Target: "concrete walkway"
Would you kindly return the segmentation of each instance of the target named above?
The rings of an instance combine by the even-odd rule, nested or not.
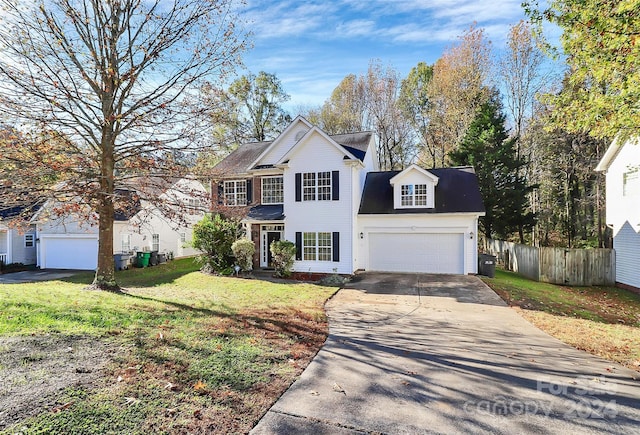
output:
[[[475,277],[457,276],[363,274],[361,280],[340,291],[327,305],[330,334],[323,348],[301,376],[268,412],[253,430],[251,434],[331,434],[502,433],[506,434],[539,433],[574,434],[599,433],[640,434],[640,374],[571,348],[534,327],[505,305],[497,295]]]
[[[11,284],[35,282],[57,280],[64,278],[70,277],[78,273],[86,271],[72,270],[56,270],[53,269],[49,270],[34,270],[9,273],[0,275],[0,284]]]

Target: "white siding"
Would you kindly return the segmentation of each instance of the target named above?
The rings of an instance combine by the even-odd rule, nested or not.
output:
[[[300,120],[299,120],[288,127],[286,131],[284,132],[276,139],[267,152],[260,160],[260,165],[278,163],[286,153],[290,151],[297,142],[300,137],[310,130],[310,127]]]
[[[369,242],[371,235],[377,233],[398,233],[404,237],[408,234],[456,234],[462,236],[464,263],[463,274],[477,274],[477,224],[478,214],[458,214],[418,215],[396,214],[394,215],[358,215],[358,251],[357,265],[358,269],[371,270],[371,264]],[[359,239],[359,233],[363,233],[363,238]]]
[[[640,144],[636,141],[630,141],[623,145],[607,170],[606,175],[606,220],[608,225],[612,226],[614,237],[614,247],[616,254],[616,281],[625,284],[640,288],[640,237],[638,233],[640,229],[640,186],[636,186],[634,195],[623,194],[623,181],[624,173],[630,169],[640,167]],[[640,183],[640,178],[636,178],[633,182]]]
[[[635,231],[640,231],[640,193],[631,196],[623,196],[623,176],[629,167],[640,167],[640,145],[636,142],[629,142],[622,147],[616,157],[611,163],[606,174],[606,220],[608,224],[613,226],[614,234],[628,221]],[[633,181],[640,184],[640,177]],[[640,192],[640,187],[635,191]]]
[[[625,223],[622,227],[614,236],[613,242],[616,255],[616,282],[640,288],[640,234],[635,231],[629,223]]]
[[[298,145],[290,157],[288,166],[284,173],[284,201],[285,227],[285,239],[294,242],[296,232],[340,232],[340,262],[324,261],[296,261],[293,267],[294,271],[307,272],[331,273],[335,270],[342,274],[349,274],[354,271],[353,262],[353,221],[358,204],[354,204],[353,181],[359,178],[352,173],[352,168],[343,161],[344,155],[332,144],[327,142],[325,138],[316,133],[311,135]],[[340,197],[339,201],[295,201],[295,173],[334,171],[339,171]]]
[[[11,248],[12,257],[9,261],[13,263],[21,263],[27,265],[31,265],[36,264],[37,259],[36,250],[36,245],[35,226],[31,226],[26,232],[21,234],[20,232],[14,229],[10,230],[9,236],[10,236],[12,244],[12,250]],[[25,247],[25,234],[29,234],[33,235],[33,247]]]
[[[130,247],[131,251],[152,250],[152,234],[159,234],[159,252],[164,253],[173,253],[175,257],[191,256],[200,252],[187,246],[192,237],[192,226],[178,226],[165,218],[157,212],[148,215],[140,216],[131,220],[130,222],[116,222],[114,225],[114,252],[121,252],[123,235],[130,235]],[[180,233],[185,233],[187,244],[180,241]],[[196,216],[201,219],[202,215]]]

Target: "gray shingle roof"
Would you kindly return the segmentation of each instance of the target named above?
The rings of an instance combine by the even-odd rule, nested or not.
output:
[[[284,220],[283,208],[283,204],[277,205],[259,205],[255,206],[250,209],[247,217],[251,219],[266,221],[280,220]]]
[[[249,167],[274,141],[265,141],[263,142],[253,142],[242,144],[214,167],[211,174],[215,177],[230,177],[234,175],[244,173],[250,169],[256,169]],[[330,136],[333,140],[358,159],[364,160],[373,132],[363,132],[334,135]],[[263,165],[259,167],[267,167]]]
[[[214,167],[212,172],[214,176],[219,176],[224,177],[246,172],[250,164],[254,162],[267,148],[273,141],[265,141],[263,142],[254,142],[242,144],[221,161]]]
[[[394,209],[393,187],[389,181],[401,171],[372,172],[367,174],[360,207],[359,214],[378,214],[453,213],[476,212],[480,213],[485,211],[476,175],[472,167],[464,167],[460,168],[451,168],[429,169],[428,171],[439,178],[438,184],[435,188],[435,208]]]

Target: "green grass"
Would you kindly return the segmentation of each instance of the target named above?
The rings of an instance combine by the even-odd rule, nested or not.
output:
[[[301,369],[294,361],[301,355],[312,356],[325,337],[326,327],[323,304],[337,289],[308,283],[280,282],[210,276],[200,273],[194,259],[180,259],[157,267],[117,272],[117,279],[126,292],[122,294],[85,289],[92,279],[92,274],[80,274],[66,280],[37,283],[2,285],[0,289],[0,336],[24,336],[50,334],[93,337],[119,348],[103,385],[92,389],[69,390],[55,400],[59,403],[73,403],[58,413],[44,412],[19,424],[7,432],[38,433],[143,433],[151,431],[166,433],[185,431],[241,432],[250,427]],[[220,430],[203,427],[215,420]]]
[[[525,318],[541,329],[561,340],[577,348],[625,365],[636,370],[640,370],[640,295],[615,287],[570,287],[532,281],[514,273],[496,269],[496,278],[482,278],[485,282],[509,304],[519,310]]]

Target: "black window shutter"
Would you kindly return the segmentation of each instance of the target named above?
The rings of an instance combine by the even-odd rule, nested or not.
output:
[[[218,185],[218,204],[221,205],[224,203],[224,186],[222,182],[221,181]]]
[[[332,242],[333,247],[332,252],[333,250],[333,261],[335,262],[339,262],[340,260],[339,232],[333,232],[332,239],[333,244]]]
[[[336,201],[339,200],[339,171],[332,171],[332,200]]]
[[[299,203],[302,199],[302,174],[300,173],[296,173],[295,176],[295,201]]]
[[[248,179],[246,183],[247,200],[247,204],[251,204],[253,201],[253,179]]]
[[[295,235],[295,244],[296,250],[295,259],[298,260],[302,260],[302,232],[296,232]]]

